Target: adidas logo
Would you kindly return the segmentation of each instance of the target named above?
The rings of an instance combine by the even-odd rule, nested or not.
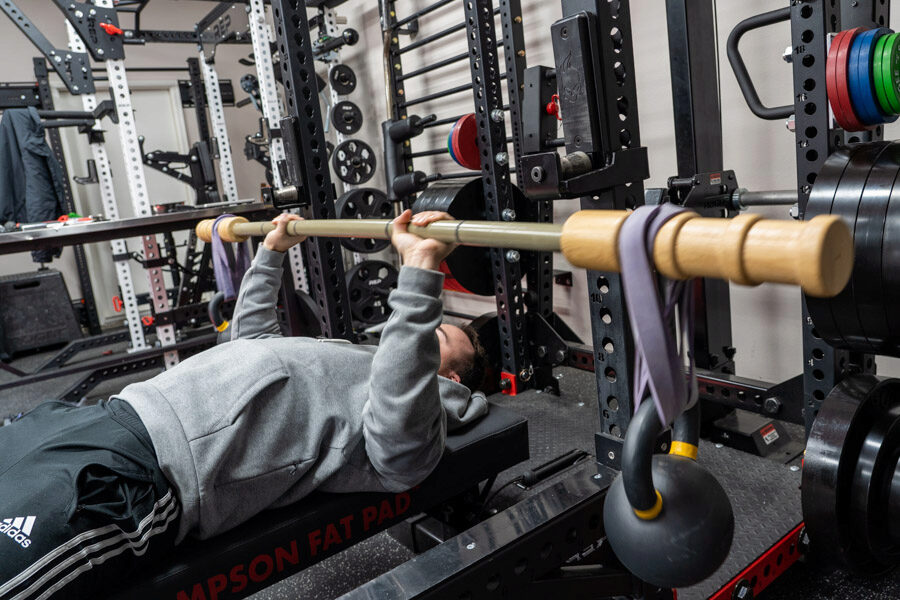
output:
[[[32,531],[33,526],[36,520],[36,516],[29,516],[27,517],[19,517],[3,519],[0,523],[0,535],[4,535],[12,539],[24,548],[28,548],[31,544],[30,536]]]

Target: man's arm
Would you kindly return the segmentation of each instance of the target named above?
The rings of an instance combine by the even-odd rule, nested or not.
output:
[[[286,212],[275,219],[276,229],[268,234],[259,248],[250,268],[243,277],[232,320],[231,339],[253,339],[275,337],[281,337],[281,332],[276,313],[277,297],[282,283],[283,263],[286,250],[305,238],[287,236],[286,229],[287,222],[301,218]]]
[[[395,221],[393,242],[403,258],[397,289],[391,293],[388,302],[392,310],[374,358],[369,383],[369,398],[363,409],[363,432],[367,454],[386,489],[393,491],[408,489],[424,480],[437,464],[443,452],[446,430],[446,417],[441,404],[437,371],[440,365],[440,349],[436,331],[443,317],[440,297],[444,275],[437,270],[440,263],[452,250],[454,246],[433,240],[424,240],[406,232],[406,224],[411,221],[408,210]],[[420,213],[413,222],[422,225],[449,217],[443,213]]]
[[[277,299],[282,280],[284,253],[267,249],[261,244],[250,268],[243,277],[232,319],[231,339],[254,339],[274,337],[281,337],[281,332],[277,317],[276,309]]]
[[[442,311],[439,299],[443,281],[443,273],[405,266],[400,271],[397,289],[392,292],[388,300],[392,313],[384,329],[372,365],[369,383],[369,397],[363,409],[363,432],[367,454],[385,487],[391,491],[402,491],[419,483],[434,469],[442,454],[446,431],[446,419],[441,405],[437,372],[440,362],[440,353],[436,330],[441,320]]]

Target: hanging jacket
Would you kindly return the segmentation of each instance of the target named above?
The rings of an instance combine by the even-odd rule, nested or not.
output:
[[[64,178],[62,169],[45,139],[43,125],[35,107],[24,109],[12,109],[4,111],[0,123],[0,225],[19,222],[28,223],[56,220],[64,212]],[[61,254],[61,247],[32,251],[33,262],[47,263]]]

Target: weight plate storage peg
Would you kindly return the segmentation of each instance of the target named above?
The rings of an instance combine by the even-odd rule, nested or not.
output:
[[[332,156],[332,166],[338,178],[343,182],[354,185],[362,185],[371,179],[375,172],[376,166],[376,157],[371,147],[363,141],[356,139],[351,139],[341,143],[336,147]]]
[[[389,295],[397,286],[398,273],[395,267],[388,262],[373,260],[366,260],[352,267],[346,274],[351,313],[355,320],[366,325],[374,325],[384,322],[389,317],[391,310],[387,301]]]
[[[363,122],[363,116],[359,107],[354,103],[350,101],[341,101],[334,105],[331,111],[331,122],[338,131],[345,135],[351,135],[356,133],[361,129]]]
[[[345,192],[336,202],[336,218],[342,219],[393,218],[393,206],[383,191],[373,188],[357,188]],[[354,252],[367,253],[377,252],[386,249],[390,244],[390,240],[379,240],[368,238],[341,238],[340,242],[346,248]]]
[[[857,35],[851,47],[848,68],[848,77],[851,100],[856,113],[863,123],[872,126],[888,121],[896,120],[896,116],[882,113],[879,106],[872,73],[875,53],[878,39],[890,34],[890,30],[885,28],[880,28],[865,31]]]
[[[333,89],[340,95],[346,95],[351,93],[356,89],[357,81],[354,71],[348,65],[339,64],[332,67],[329,73],[329,80]]]

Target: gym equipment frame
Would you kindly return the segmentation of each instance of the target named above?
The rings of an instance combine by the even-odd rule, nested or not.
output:
[[[414,170],[413,158],[446,153],[448,148],[411,152],[411,139],[427,128],[455,123],[460,116],[445,118],[409,116],[408,107],[424,102],[472,90],[479,138],[487,140],[478,147],[485,152],[480,171],[484,187],[486,219],[510,222],[518,220],[547,223],[552,221],[552,204],[547,200],[519,203],[510,190],[512,165],[518,165],[522,154],[520,110],[524,87],[525,57],[522,10],[519,0],[501,0],[496,8],[491,2],[477,6],[464,3],[464,21],[401,47],[400,40],[406,28],[418,31],[420,20],[451,3],[439,0],[405,17],[400,17],[393,0],[383,0],[379,5],[382,24],[386,99],[389,119],[382,125],[385,139],[385,169],[388,182],[388,198],[408,205],[411,199],[396,189],[399,180],[417,176],[422,183],[468,175],[459,173],[425,175]],[[492,249],[490,259],[494,294],[496,299],[499,346],[503,348],[500,385],[505,394],[513,394],[530,387],[558,391],[558,383],[549,370],[566,359],[545,349],[566,345],[552,325],[556,318],[552,310],[552,258],[545,252],[520,254],[506,249]],[[434,92],[419,98],[409,98],[405,91],[405,81],[468,59],[473,83]],[[404,74],[402,55],[464,30],[469,50]],[[507,86],[509,104],[504,106],[501,90],[503,79]],[[408,134],[395,137],[394,130],[405,125]],[[502,47],[505,71],[501,73],[498,49]],[[501,29],[495,30],[494,17],[499,13]],[[523,292],[520,280],[527,276],[527,293]],[[512,161],[508,145],[513,144]]]
[[[280,129],[286,153],[284,185],[296,187],[301,195],[300,205],[308,205],[313,219],[335,218],[334,194],[323,128],[323,122],[318,94],[311,37],[305,4],[290,0],[273,0],[272,5],[287,106],[287,116],[281,120]],[[341,246],[333,239],[317,238],[303,243],[309,289],[322,315],[324,334],[329,337],[355,340],[346,285]],[[291,324],[294,330],[299,325]]]

